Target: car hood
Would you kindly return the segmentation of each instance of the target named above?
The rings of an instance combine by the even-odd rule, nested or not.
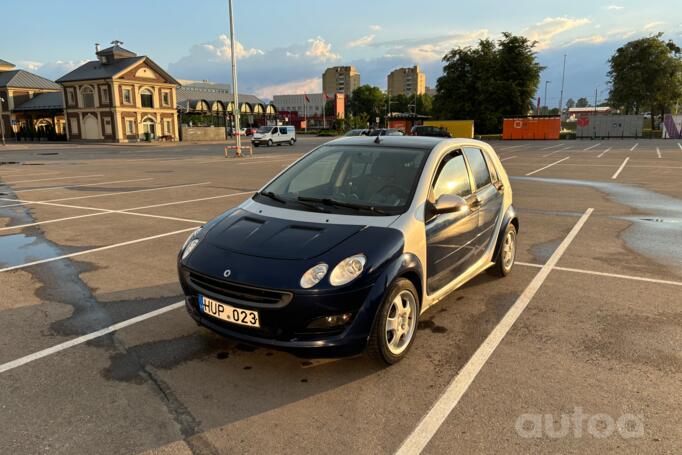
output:
[[[313,223],[267,217],[243,210],[237,209],[226,216],[213,226],[207,234],[205,240],[212,245],[221,249],[251,256],[265,257],[275,259],[289,259],[293,260],[308,259],[319,256],[332,249],[366,227],[361,225],[346,225]]]

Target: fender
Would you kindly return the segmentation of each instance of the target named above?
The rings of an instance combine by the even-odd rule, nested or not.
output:
[[[503,241],[504,234],[509,224],[513,222],[516,227],[518,235],[519,225],[517,214],[514,208],[511,204],[505,213],[500,229],[498,233],[495,248],[493,254],[493,260],[497,258]]]

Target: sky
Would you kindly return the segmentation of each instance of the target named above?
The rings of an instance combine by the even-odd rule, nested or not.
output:
[[[608,57],[620,46],[630,40],[660,32],[682,46],[682,10],[678,0],[638,1],[602,1],[574,0],[567,2],[489,0],[477,1],[439,0],[343,1],[313,0],[261,1],[233,0],[240,91],[269,99],[275,94],[321,92],[321,73],[327,66],[353,64],[361,74],[361,82],[386,88],[386,75],[395,68],[419,64],[426,74],[428,86],[434,87],[442,71],[442,58],[451,48],[475,45],[482,38],[496,39],[505,31],[524,35],[538,42],[536,48],[539,62],[545,67],[538,95],[544,96],[545,81],[549,80],[546,105],[555,106],[559,103],[563,58],[566,54],[564,100],[586,96],[594,103],[595,89],[598,103],[607,96]],[[141,55],[147,55],[178,79],[230,82],[230,51],[227,0],[119,0],[112,2],[85,0],[12,2],[3,0],[3,16],[9,18],[0,28],[0,58],[49,78],[56,79],[85,61],[94,59],[94,42],[106,45],[115,39],[124,41],[124,47]]]

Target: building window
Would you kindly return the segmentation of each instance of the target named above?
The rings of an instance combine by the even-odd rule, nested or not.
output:
[[[108,86],[102,86],[101,89],[101,95],[103,104],[109,104],[109,91]]]
[[[172,129],[171,120],[169,119],[165,119],[164,122],[164,134],[167,135],[172,135]]]
[[[126,119],[126,134],[129,135],[134,135],[135,133],[135,125],[134,120],[130,119]]]
[[[132,93],[130,88],[124,88],[123,91],[123,103],[126,104],[132,104]]]
[[[88,86],[83,88],[81,92],[83,103],[83,107],[90,108],[95,107],[95,103],[94,90],[90,87]]]
[[[74,92],[73,88],[68,88],[67,91],[67,100],[69,105],[75,105],[75,99]]]
[[[162,102],[163,106],[170,106],[170,93],[168,92],[163,92],[162,95]]]
[[[151,90],[149,89],[142,89],[140,92],[140,98],[141,106],[145,108],[153,108],[153,94]]]
[[[74,117],[70,118],[70,128],[71,134],[76,135],[80,134],[79,133],[78,128],[78,119]]]
[[[109,118],[104,118],[104,134],[110,136],[112,133],[112,128],[111,119]]]

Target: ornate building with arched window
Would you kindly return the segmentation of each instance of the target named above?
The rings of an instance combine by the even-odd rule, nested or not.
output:
[[[148,57],[138,55],[121,47],[122,42],[114,41],[111,47],[102,50],[96,49],[97,59],[86,63],[57,80],[62,87],[66,120],[66,131],[70,140],[104,141],[111,142],[131,142],[146,139],[163,138],[169,140],[179,140],[176,105],[177,101],[176,93],[177,81]]]

